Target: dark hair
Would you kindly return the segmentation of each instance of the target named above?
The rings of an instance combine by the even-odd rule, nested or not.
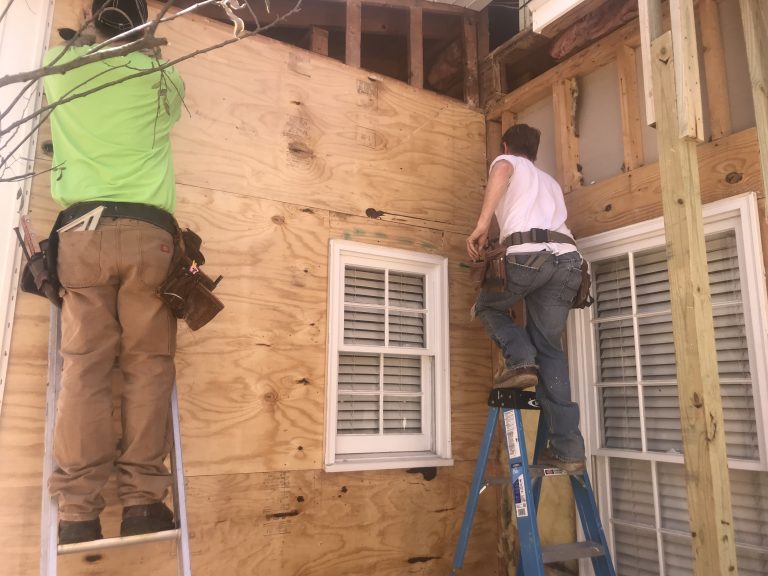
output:
[[[111,38],[147,22],[148,14],[146,0],[93,0],[92,11],[95,27],[108,38]],[[143,33],[139,31],[126,37],[127,41],[138,40]]]
[[[502,141],[507,144],[509,150],[509,154],[525,157],[532,162],[536,160],[540,139],[541,131],[526,124],[517,124],[510,127],[502,136]]]

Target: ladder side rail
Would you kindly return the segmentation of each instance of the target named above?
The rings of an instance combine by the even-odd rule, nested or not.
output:
[[[616,576],[615,570],[604,529],[600,521],[596,501],[586,469],[580,476],[570,476],[572,488],[585,538],[590,541],[599,543],[603,549],[603,555],[591,558],[596,576]]]
[[[545,576],[544,567],[541,551],[541,546],[535,509],[532,508],[532,494],[527,452],[521,414],[519,409],[503,409],[503,419],[508,455],[508,461],[514,501],[513,505],[518,529],[518,537],[520,544],[520,556],[518,560],[518,575],[521,566],[524,576]]]
[[[463,565],[473,522],[476,511],[480,493],[484,483],[485,471],[499,411],[498,407],[489,407],[483,438],[466,506],[459,539],[454,556],[453,568],[451,574],[455,575]]]
[[[40,576],[56,576],[57,571],[58,521],[58,507],[54,497],[48,493],[48,481],[55,467],[55,462],[53,454],[53,439],[56,407],[63,360],[59,352],[61,340],[60,309],[54,305],[50,306],[50,320],[48,352],[48,380],[46,394],[46,419],[44,435],[44,453],[41,496],[42,500],[40,556]]]
[[[171,463],[174,480],[173,488],[174,502],[174,511],[176,516],[179,532],[177,549],[178,569],[179,576],[191,576],[191,569],[187,515],[181,442],[177,387],[176,383],[174,383],[171,400],[171,406],[173,429],[173,449],[171,453]]]

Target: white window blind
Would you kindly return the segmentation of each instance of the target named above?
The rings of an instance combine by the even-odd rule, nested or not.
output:
[[[587,447],[598,469],[595,478],[601,504],[601,514],[609,534],[618,573],[622,576],[691,576],[693,570],[678,393],[667,256],[662,223],[660,219],[580,240],[580,249],[591,265],[596,303],[591,309],[574,313],[568,330],[571,371],[584,410]],[[722,402],[739,572],[750,576],[765,575],[768,564],[768,471],[766,418],[768,407],[768,362],[766,358],[768,321],[763,260],[755,195],[745,195],[704,206],[705,238],[718,370]]]
[[[682,453],[682,447],[667,263],[665,247],[660,247],[593,262],[594,280],[596,292],[595,323],[601,390],[603,445],[607,448],[643,450],[642,439],[644,433],[647,451]],[[729,458],[759,460],[757,426],[740,276],[740,267],[735,230],[707,234],[706,245],[718,364],[726,428],[726,444]],[[645,421],[640,420],[640,401],[644,406]]]
[[[375,458],[378,466],[392,454],[394,460],[403,460],[403,454],[414,453],[444,456],[449,450],[445,433],[448,427],[447,378],[447,287],[444,258],[336,240],[331,246],[329,349],[329,389],[328,432],[332,439],[326,452],[326,466],[343,461]]]

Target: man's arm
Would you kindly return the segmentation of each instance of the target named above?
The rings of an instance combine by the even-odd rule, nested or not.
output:
[[[475,229],[467,239],[467,250],[470,257],[474,260],[478,260],[485,244],[494,212],[507,188],[514,173],[513,165],[506,161],[499,161],[492,168],[486,188],[483,204]]]

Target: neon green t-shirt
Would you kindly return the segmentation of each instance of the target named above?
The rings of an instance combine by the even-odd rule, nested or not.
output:
[[[56,202],[66,207],[78,202],[98,200],[149,204],[173,213],[175,206],[175,181],[169,134],[172,126],[179,119],[185,84],[174,67],[169,68],[113,85],[63,104],[52,110],[51,121],[54,150],[51,193]],[[85,65],[64,73],[45,77],[44,84],[47,100],[51,103],[137,73],[141,70],[156,68],[164,62],[142,53],[137,52]],[[92,46],[70,47],[55,64],[63,64],[90,52]],[[47,66],[62,52],[63,47],[54,47],[46,53],[44,61]]]

